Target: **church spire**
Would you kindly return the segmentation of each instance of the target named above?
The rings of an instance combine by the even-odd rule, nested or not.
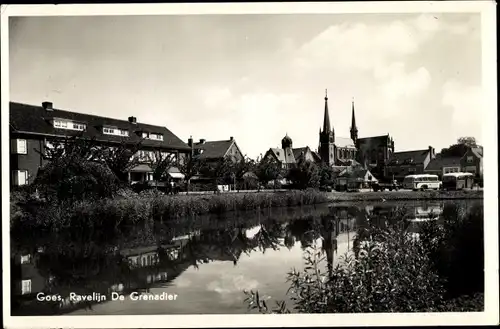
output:
[[[352,100],[352,118],[350,131],[351,135],[351,139],[356,143],[358,136],[358,130],[356,126],[355,114],[354,103],[354,97]]]
[[[328,103],[328,99],[327,90],[325,90],[325,99],[324,97],[325,103],[324,119],[323,126],[323,133],[329,133],[332,131],[331,129],[329,116]]]

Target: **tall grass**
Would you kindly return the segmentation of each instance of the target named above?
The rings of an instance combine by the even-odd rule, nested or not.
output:
[[[208,214],[223,214],[229,212],[292,206],[311,205],[325,203],[329,200],[324,193],[312,190],[299,191],[260,193],[237,193],[213,195],[182,195],[170,196],[152,193],[124,197],[108,198],[96,201],[86,200],[77,202],[52,204],[52,203],[37,202],[18,196],[18,200],[11,200],[11,229],[28,227],[55,230],[70,228],[75,231],[95,228],[113,230],[120,226],[145,222],[163,222],[186,217]]]

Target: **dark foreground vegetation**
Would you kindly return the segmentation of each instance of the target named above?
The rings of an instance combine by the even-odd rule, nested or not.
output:
[[[52,202],[34,199],[28,194],[20,192],[11,194],[11,230],[18,228],[23,229],[27,227],[54,230],[71,227],[73,229],[89,227],[97,229],[112,230],[120,226],[150,221],[164,222],[188,216],[196,216],[206,214],[221,214],[226,212],[265,209],[271,207],[301,206],[324,203],[329,200],[324,193],[313,190],[300,191],[247,193],[235,193],[215,195],[186,195],[171,196],[152,192],[124,197],[106,198],[99,200],[85,200],[70,202]]]
[[[424,223],[417,238],[406,231],[401,221],[403,214],[395,214],[386,221],[387,225],[369,225],[358,230],[353,253],[346,255],[335,265],[329,263],[318,249],[310,247],[305,257],[306,265],[303,271],[292,270],[288,276],[290,287],[288,293],[293,305],[289,306],[283,301],[277,301],[275,306],[256,291],[245,292],[249,307],[263,313],[282,313],[297,312],[301,313],[410,312],[483,311],[484,305],[484,282],[483,209],[479,206],[474,207],[465,214],[461,214],[462,209],[455,205],[445,207],[442,222],[433,221]]]

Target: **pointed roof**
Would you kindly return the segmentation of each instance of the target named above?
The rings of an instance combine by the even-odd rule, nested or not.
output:
[[[233,144],[236,144],[235,139],[231,140],[207,141],[201,143],[199,142],[194,144],[193,148],[196,150],[202,150],[198,157],[200,159],[219,159],[225,157],[228,151]]]
[[[356,131],[357,130],[355,117],[354,100],[352,102],[352,114],[351,129],[352,131]]]
[[[323,129],[323,133],[328,133],[332,131],[331,129],[329,115],[328,102],[327,89],[325,95],[324,101],[325,99],[325,107],[324,116]]]

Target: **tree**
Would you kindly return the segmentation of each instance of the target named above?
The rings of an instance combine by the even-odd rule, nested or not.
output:
[[[102,149],[96,144],[94,139],[87,139],[75,137],[58,139],[52,148],[47,148],[45,152],[41,152],[46,160],[50,160],[45,166],[41,168],[33,184],[34,188],[44,197],[57,202],[62,201],[74,201],[86,199],[99,199],[107,197],[112,197],[116,192],[119,186],[118,180],[116,176],[109,168],[106,164],[101,161],[102,157]]]
[[[214,191],[217,191],[217,185],[221,184],[225,184],[230,182],[232,177],[232,168],[234,165],[233,161],[229,157],[225,157],[212,162],[205,162],[200,169],[200,173],[207,177],[212,178],[214,185]]]
[[[253,170],[254,170],[256,165],[254,160],[249,158],[245,156],[245,157],[238,161],[234,162],[231,168],[231,170],[234,175],[236,181],[239,182],[243,181],[245,179],[245,175]],[[237,183],[237,187],[238,191],[240,189],[238,184]]]
[[[166,153],[158,151],[154,151],[148,155],[148,161],[153,171],[153,179],[155,182],[155,187],[157,187],[158,182],[163,182],[168,180],[168,170],[173,167],[176,163],[176,159],[174,154],[170,153]]]
[[[184,175],[184,178],[186,182],[186,190],[189,194],[191,179],[196,175],[197,175],[204,166],[204,161],[194,156],[189,156],[183,161],[179,161],[178,166],[179,171]]]
[[[274,181],[274,187],[276,184],[276,180],[282,175],[282,171],[281,164],[275,160],[268,157],[264,157],[258,165],[256,169],[256,174],[259,180],[262,184],[266,184],[270,181]],[[259,188],[260,191],[260,185]]]
[[[132,168],[136,167],[139,163],[138,157],[134,156],[139,150],[141,146],[141,142],[134,144],[130,145],[124,141],[116,147],[109,147],[104,151],[105,155],[103,160],[109,168],[117,177],[122,183],[128,183],[128,174]]]
[[[301,189],[305,189],[309,187],[319,187],[320,179],[319,170],[317,166],[312,162],[308,160],[299,161],[296,167],[290,169],[288,177],[297,188]]]
[[[477,147],[476,139],[474,137],[470,137],[466,136],[467,137],[461,137],[457,140],[457,144],[460,144],[465,145],[469,147]]]
[[[320,180],[320,186],[333,186],[335,181],[335,172],[334,172],[332,167],[324,163],[321,163],[318,168],[319,172]]]

